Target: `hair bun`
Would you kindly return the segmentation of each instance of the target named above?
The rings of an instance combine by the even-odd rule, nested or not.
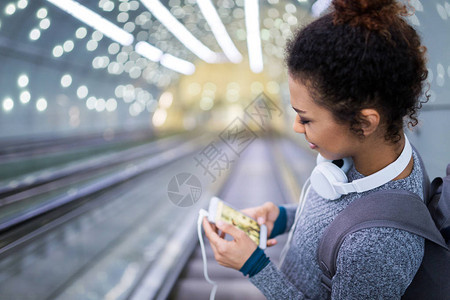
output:
[[[393,0],[333,0],[332,3],[334,7],[333,17],[336,24],[348,24],[352,26],[363,26],[370,30],[379,31],[387,28],[401,16],[408,15],[408,11],[405,5]]]

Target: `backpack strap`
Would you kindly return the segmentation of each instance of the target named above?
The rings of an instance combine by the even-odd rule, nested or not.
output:
[[[430,200],[427,206],[433,219],[435,222],[436,226],[444,237],[448,243],[450,240],[450,164],[448,164],[447,167],[446,177],[435,177],[430,186],[431,188]]]
[[[331,280],[336,272],[336,261],[340,247],[346,236],[352,233],[366,228],[379,227],[391,227],[407,231],[423,237],[447,249],[445,241],[437,228],[421,198],[415,194],[404,190],[386,190],[375,192],[355,200],[350,204],[341,212],[337,216],[326,229],[321,238],[317,252],[319,265],[323,273],[322,278],[322,283],[327,289],[331,291]]]

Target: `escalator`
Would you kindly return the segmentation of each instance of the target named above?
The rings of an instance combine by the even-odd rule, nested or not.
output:
[[[242,208],[272,201],[279,204],[292,202],[298,192],[298,182],[289,180],[312,167],[305,162],[314,160],[304,158],[312,156],[290,141],[280,137],[256,139],[233,163],[230,171],[213,180],[197,165],[195,157],[210,144],[211,136],[194,138],[160,143],[156,150],[151,150],[151,144],[131,151],[107,153],[112,160],[97,158],[98,168],[80,170],[57,180],[76,180],[51,190],[52,181],[24,189],[20,193],[47,186],[48,190],[1,207],[5,212],[0,221],[3,226],[0,236],[0,291],[3,299],[208,299],[211,287],[203,278],[201,258],[197,246],[196,222],[198,209],[206,207],[211,196],[218,195],[238,208]],[[207,249],[210,276],[219,281],[219,290],[216,299],[261,299],[262,295],[238,272],[218,266],[212,257],[211,249]],[[199,180],[202,194],[193,205],[181,205],[169,197],[170,183],[181,174],[191,174]],[[280,245],[266,251],[273,261],[277,262],[283,240],[283,236],[279,240]],[[32,208],[29,204],[36,199],[46,199]],[[78,193],[85,188],[86,194],[77,194],[72,191],[78,185]],[[17,208],[9,211],[5,208],[15,203]],[[17,222],[10,222],[17,216],[23,218]],[[296,165],[299,156],[304,163]],[[50,208],[49,203],[59,203]],[[185,191],[180,186],[179,194]],[[71,197],[71,201],[60,202]]]
[[[39,186],[48,188],[34,195],[30,192],[38,187],[33,187],[8,196],[12,197],[27,192],[31,195],[2,206],[0,222],[2,229],[0,236],[0,288],[2,299],[72,299],[107,298],[113,295],[127,295],[139,281],[140,276],[161,258],[178,226],[174,219],[182,220],[189,211],[196,215],[196,210],[178,207],[168,199],[167,183],[180,171],[196,171],[191,154],[199,151],[206,141],[206,136],[190,140],[181,139],[174,143],[148,144],[145,155],[135,155],[140,153],[136,147],[129,154],[134,154],[132,158],[124,153],[115,153],[112,160],[97,158],[94,162],[103,161],[104,165],[97,168],[78,170],[66,176],[73,181],[54,186],[55,179]],[[123,275],[132,274],[134,279],[125,288],[122,279]],[[200,177],[202,186],[207,190],[215,186]]]

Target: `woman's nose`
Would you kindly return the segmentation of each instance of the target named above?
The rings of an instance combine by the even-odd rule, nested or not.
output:
[[[305,133],[304,125],[300,123],[300,117],[297,115],[294,122],[293,126],[293,130],[297,133],[303,134],[304,133]]]

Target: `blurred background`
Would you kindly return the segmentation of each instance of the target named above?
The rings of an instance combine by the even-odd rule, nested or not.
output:
[[[1,0],[0,8],[0,299],[208,299],[211,286],[204,280],[196,232],[197,210],[206,206],[211,195],[218,195],[240,209],[266,202],[288,203],[297,201],[302,185],[315,165],[315,156],[299,135],[294,135],[292,129],[295,113],[290,107],[286,70],[283,59],[286,42],[297,28],[306,25],[327,10],[328,0],[119,0]],[[428,50],[429,90],[431,97],[421,110],[419,125],[407,135],[423,157],[430,177],[442,176],[450,157],[450,1],[411,0],[415,13],[407,18],[420,34]],[[218,299],[259,299],[263,296],[239,274],[218,266],[208,249],[211,276],[220,280]],[[279,249],[271,249],[272,260],[278,260]]]

